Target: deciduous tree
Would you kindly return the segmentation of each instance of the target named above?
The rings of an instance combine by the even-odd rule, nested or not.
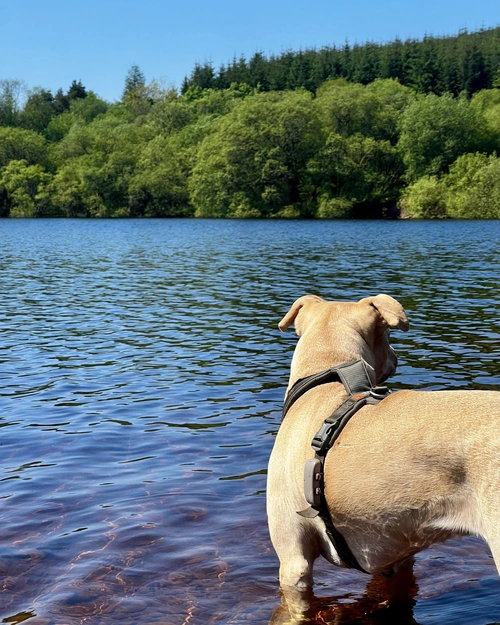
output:
[[[227,115],[223,117],[201,145],[189,184],[191,201],[198,216],[211,217],[274,216],[285,206],[301,207],[301,189],[308,161],[323,143],[323,136],[319,120],[315,114],[310,95],[304,92],[291,92],[286,94],[261,93],[246,98]]]
[[[0,127],[0,168],[6,166],[11,160],[26,160],[28,164],[44,164],[47,153],[47,146],[45,138],[33,131],[20,128],[4,127]]]
[[[408,181],[412,182],[422,176],[440,174],[446,172],[451,164],[461,155],[468,152],[491,150],[491,138],[488,133],[485,121],[469,104],[465,98],[453,98],[449,93],[440,97],[431,94],[410,104],[404,112],[400,123],[401,134],[398,146],[407,169],[406,176]]]
[[[48,200],[47,196],[45,192],[50,182],[52,176],[48,173],[39,165],[31,165],[25,160],[13,160],[1,171],[0,180],[0,186],[7,192],[11,217],[30,217],[41,216],[50,212]]]

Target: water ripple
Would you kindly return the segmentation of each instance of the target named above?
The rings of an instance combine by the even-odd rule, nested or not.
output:
[[[267,461],[280,421],[280,409],[296,337],[278,332],[277,324],[295,298],[309,292],[344,301],[386,291],[403,302],[411,321],[411,332],[392,336],[401,364],[391,384],[399,388],[499,388],[499,256],[500,226],[497,222],[437,223],[318,222],[1,220],[0,227],[0,327],[0,484],[2,540],[0,550],[0,621],[10,623],[57,624],[268,623],[279,604],[276,561],[267,532],[264,497]],[[472,538],[433,547],[417,557],[419,591],[414,617],[422,625],[445,623],[480,625],[500,619],[499,584],[486,546]],[[357,574],[318,563],[318,618],[332,618],[338,600],[352,603],[363,594],[365,580]]]

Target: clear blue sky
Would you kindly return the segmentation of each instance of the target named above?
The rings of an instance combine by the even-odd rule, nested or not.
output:
[[[257,51],[278,54],[284,50],[339,45],[344,43],[387,42],[397,38],[420,38],[427,34],[438,35],[455,34],[461,29],[473,30],[500,25],[500,0],[308,0],[255,0],[251,2],[238,0],[47,0],[0,0],[0,78],[24,80],[29,87],[41,86],[55,92],[60,86],[66,91],[73,79],[81,80],[85,86],[110,102],[120,98],[126,74],[132,65],[137,64],[149,80],[163,78],[179,88],[184,76],[190,73],[196,62],[212,61],[215,67],[243,54],[248,58]]]

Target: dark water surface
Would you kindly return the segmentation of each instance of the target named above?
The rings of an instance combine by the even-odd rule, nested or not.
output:
[[[287,222],[147,220],[143,221],[1,220],[0,229],[0,623],[58,624],[261,624],[287,622],[280,605],[277,579],[278,563],[269,541],[265,511],[266,465],[276,432],[295,336],[278,332],[277,324],[295,298],[312,291],[330,299],[352,300],[385,291],[400,300],[413,324],[408,334],[393,332],[393,343],[401,361],[398,373],[391,381],[393,387],[498,389],[500,385],[500,222]],[[467,538],[436,546],[418,556],[416,569],[419,591],[413,614],[362,616],[366,576],[317,562],[315,623],[417,623],[421,625],[482,625],[500,621],[500,583],[487,548],[479,539]]]

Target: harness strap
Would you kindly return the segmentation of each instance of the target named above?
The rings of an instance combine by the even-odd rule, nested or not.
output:
[[[328,510],[323,499],[323,504],[319,507],[310,507],[297,513],[304,518],[314,518],[318,516],[322,519],[325,525],[325,529],[328,537],[334,546],[340,558],[349,568],[353,568],[367,574],[369,573],[361,567],[355,557],[342,534],[337,530],[332,521]]]
[[[327,534],[340,558],[348,567],[356,569],[364,573],[368,573],[358,562],[343,536],[334,525],[329,512],[324,494],[324,464],[327,454],[352,416],[365,405],[369,402],[374,403],[369,391],[354,397],[350,396],[324,421],[320,429],[313,438],[311,445],[316,457],[306,462],[304,473],[304,488],[306,500],[311,504],[309,509],[297,512],[303,517],[312,518],[319,516],[323,520]]]
[[[343,384],[348,395],[354,395],[358,393],[368,392],[372,389],[372,385],[365,362],[361,360],[351,362],[342,364],[336,367],[341,381]]]
[[[288,393],[284,402],[282,420],[290,408],[297,399],[311,389],[323,384],[333,382],[342,382],[348,394],[352,395],[369,391],[372,387],[366,365],[362,360],[348,362],[325,370],[307,377],[297,380]]]
[[[305,495],[310,507],[297,513],[306,518],[314,518],[318,515],[323,520],[327,534],[341,560],[349,567],[367,573],[359,564],[343,536],[335,527],[330,515],[324,494],[324,463],[327,454],[352,416],[365,405],[378,403],[391,392],[385,387],[373,387],[364,361],[360,360],[342,364],[299,380],[293,385],[285,400],[283,411],[283,418],[296,400],[312,388],[325,383],[336,381],[341,381],[349,395],[344,401],[323,423],[311,442],[316,457],[306,462],[304,483]]]

